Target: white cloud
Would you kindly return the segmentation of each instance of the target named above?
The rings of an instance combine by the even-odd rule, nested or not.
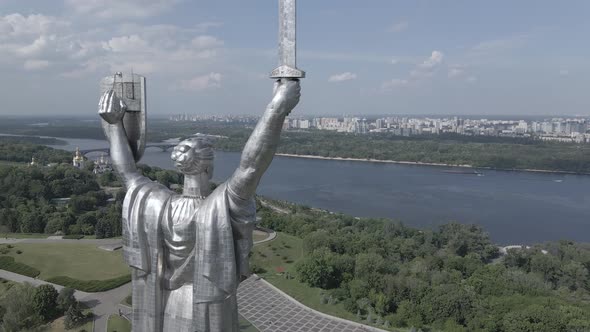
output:
[[[40,70],[46,68],[50,65],[49,61],[45,60],[26,60],[23,66],[25,70],[30,71]]]
[[[4,16],[0,16],[0,41],[12,40],[26,37],[51,34],[68,27],[70,24],[67,22],[55,17],[38,14],[34,14],[26,16],[18,13],[15,13]]]
[[[466,81],[466,82],[471,83],[475,83],[477,81],[477,77],[473,76],[471,76],[467,78]]]
[[[77,14],[86,15],[103,19],[118,19],[147,18],[159,14],[168,10],[182,0],[65,0],[65,5]]]
[[[410,71],[410,78],[413,80],[417,80],[432,77],[437,69],[442,63],[444,59],[444,54],[440,51],[434,50],[428,58],[422,62],[417,65],[414,69]]]
[[[104,43],[105,50],[111,51],[115,53],[125,53],[142,52],[149,51],[148,43],[144,39],[137,35],[131,35],[129,36],[125,36],[115,37]]]
[[[195,77],[189,80],[185,80],[180,82],[181,83],[175,88],[179,90],[194,91],[200,91],[212,88],[220,88],[221,86],[222,75],[219,73],[212,72],[205,75]]]
[[[561,69],[559,72],[559,75],[564,76],[568,76],[569,74],[569,70],[565,69]]]
[[[444,54],[439,51],[436,50],[432,51],[431,56],[420,65],[421,68],[430,69],[435,67],[441,64],[444,58]]]
[[[390,32],[397,33],[401,32],[405,30],[409,27],[409,23],[406,21],[401,21],[392,25],[388,30]]]
[[[173,25],[145,25],[133,23],[113,24],[106,25],[92,20],[71,22],[63,18],[35,14],[26,16],[17,13],[0,17],[0,67],[21,68],[28,71],[44,69],[51,70],[49,74],[79,78],[100,73],[132,70],[145,75],[157,73],[178,79],[194,77],[197,73],[210,72],[216,63],[224,61],[224,41],[202,31],[222,24],[217,22],[206,22],[186,28]],[[92,0],[87,3],[87,9],[80,7],[79,10],[90,10],[92,6],[97,6],[98,2]],[[120,1],[127,4],[139,2]],[[72,0],[72,4],[82,4]]]
[[[343,72],[345,73],[337,74],[333,75],[329,77],[328,81],[331,82],[341,82],[351,80],[353,80],[357,78],[357,76],[355,73],[347,72]]]
[[[395,65],[399,63],[399,60],[395,58],[392,58],[394,59],[390,59],[392,60],[390,61],[392,65]]]
[[[381,87],[382,91],[389,91],[397,88],[406,86],[410,83],[408,80],[402,79],[393,79],[382,83]]]

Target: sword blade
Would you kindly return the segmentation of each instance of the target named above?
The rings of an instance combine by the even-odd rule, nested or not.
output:
[[[279,66],[283,65],[296,68],[296,0],[280,0],[279,5]]]
[[[272,71],[270,78],[304,78],[306,73],[296,68],[296,0],[279,0],[279,67]]]

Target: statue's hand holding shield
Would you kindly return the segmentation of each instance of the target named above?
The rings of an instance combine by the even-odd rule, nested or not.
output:
[[[125,103],[117,96],[113,90],[107,90],[101,97],[99,104],[99,114],[103,120],[109,124],[114,125],[122,122],[127,107]]]
[[[132,151],[135,162],[139,161],[143,155],[146,144],[146,100],[145,77],[135,74],[128,74],[116,73],[115,75],[104,78],[101,82],[101,90],[102,96],[99,105],[99,113],[103,119],[103,128],[110,142],[111,138],[109,135],[109,126],[118,125],[122,126],[127,137],[127,142]],[[124,142],[118,142],[119,145]]]

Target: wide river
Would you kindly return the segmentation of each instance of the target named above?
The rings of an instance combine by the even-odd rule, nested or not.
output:
[[[503,244],[524,244],[563,239],[590,242],[590,176],[497,171],[483,171],[483,176],[447,173],[450,168],[347,161],[320,160],[286,157],[276,157],[259,185],[258,193],[265,196],[361,217],[381,217],[399,220],[408,225],[419,227],[431,227],[452,221],[482,225],[496,243]],[[226,180],[238,166],[240,153],[216,152],[214,181],[220,182]],[[155,148],[146,149],[142,163],[169,169],[173,168],[169,153]],[[61,139],[68,142],[68,146],[56,146],[62,149],[73,150],[77,147],[88,149],[107,147],[106,141],[79,139]]]

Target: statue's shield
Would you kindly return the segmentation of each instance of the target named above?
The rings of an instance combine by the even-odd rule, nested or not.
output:
[[[112,76],[105,77],[100,83],[101,95],[106,91],[112,89],[118,97],[122,99],[127,106],[126,112],[123,121],[124,126],[132,152],[137,163],[143,155],[146,145],[146,82],[145,77],[137,74],[127,74],[117,73]]]

